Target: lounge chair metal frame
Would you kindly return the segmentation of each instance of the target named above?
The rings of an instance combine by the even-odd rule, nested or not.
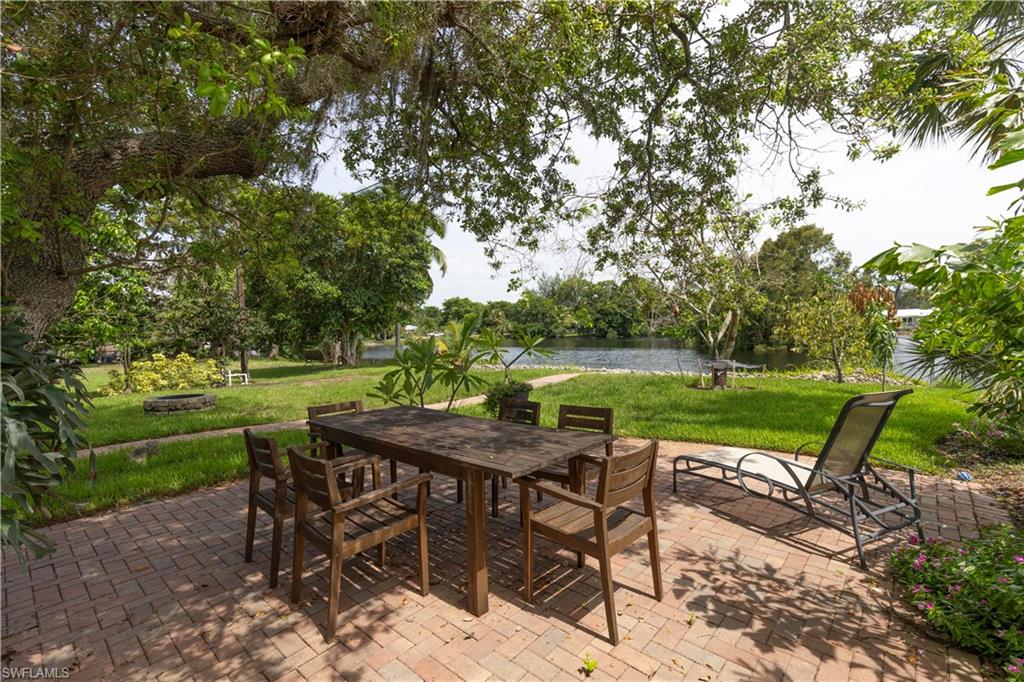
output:
[[[819,443],[809,442],[797,448],[794,460],[758,451],[748,452],[733,464],[713,460],[701,455],[682,455],[673,459],[673,493],[678,491],[677,473],[685,473],[737,486],[753,497],[769,499],[854,538],[861,566],[866,568],[864,546],[909,526],[915,526],[919,534],[923,534],[915,477],[916,469],[875,457],[870,458],[889,468],[904,471],[908,476],[909,495],[900,490],[869,461],[872,449],[898,400],[913,391],[906,390],[860,395],[849,400],[842,409],[831,432],[813,466],[799,461],[806,448]],[[828,471],[829,459],[851,416],[858,408],[884,408],[851,471],[839,475]],[[744,461],[753,456],[768,458],[779,465],[791,481],[782,476],[774,478],[762,473],[744,469]],[[767,492],[750,489],[747,480],[755,480],[766,486]],[[706,469],[719,469],[720,476],[702,473]],[[878,529],[870,532],[864,528],[865,523],[878,525]],[[872,492],[884,496],[886,501],[871,499]],[[839,499],[828,499],[828,495],[837,495]]]

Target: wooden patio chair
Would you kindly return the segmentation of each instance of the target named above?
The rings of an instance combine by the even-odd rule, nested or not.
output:
[[[687,473],[738,486],[750,495],[772,500],[853,537],[861,566],[866,569],[864,545],[912,525],[922,534],[920,505],[917,496],[914,469],[878,458],[874,460],[908,474],[908,492],[901,491],[869,462],[872,449],[898,401],[912,389],[858,395],[844,405],[820,454],[811,466],[799,460],[803,450],[816,443],[806,443],[797,448],[795,459],[735,448],[722,448],[701,454],[677,456],[673,461],[673,492],[677,489],[676,474]],[[876,529],[866,533],[865,524],[872,524]],[[718,476],[703,472],[717,470]]]
[[[341,577],[343,560],[373,547],[378,546],[378,562],[382,567],[385,561],[386,541],[410,530],[417,529],[421,594],[429,595],[426,488],[431,476],[424,473],[347,500],[338,484],[339,474],[372,464],[372,457],[330,459],[326,456],[331,445],[325,442],[288,447],[289,458],[295,490],[295,522],[291,600],[300,601],[305,540],[330,558],[330,587],[325,641],[331,641],[335,635],[341,594]],[[391,496],[401,490],[417,487],[417,502],[415,508],[403,504]],[[314,511],[309,511],[309,502],[315,506]]]
[[[647,534],[655,598],[660,601],[663,595],[658,544],[654,490],[654,475],[657,457],[657,441],[651,441],[638,449],[602,457],[583,455],[600,468],[597,490],[594,498],[561,489],[528,476],[518,479],[523,516],[522,540],[525,600],[531,604],[533,600],[533,535],[537,534],[577,552],[578,565],[582,567],[584,554],[598,558],[610,641],[614,646],[619,640],[616,620],[610,559],[642,536]],[[559,501],[535,513],[531,508],[530,490],[540,490]],[[643,512],[622,506],[641,495],[643,499]]]
[[[255,537],[255,528],[257,509],[262,509],[273,518],[273,528],[271,544],[271,561],[269,587],[277,587],[284,522],[293,512],[294,495],[289,482],[289,471],[280,454],[276,443],[273,439],[256,435],[251,429],[245,429],[243,433],[250,469],[247,518],[244,557],[245,562],[252,562]],[[263,479],[271,479],[272,486],[262,487]]]
[[[613,431],[613,408],[566,405],[559,405],[559,412],[557,428],[598,432],[611,435]],[[570,483],[570,474],[569,463],[544,468],[531,475],[535,478],[560,484],[562,488],[568,488]],[[598,469],[594,467],[586,467],[584,481],[592,480],[597,477]],[[614,444],[610,442],[605,445],[605,456],[611,456],[614,450]],[[542,493],[537,490],[537,498],[539,502],[542,498]]]
[[[308,419],[307,424],[311,443],[321,442],[325,440],[320,428],[309,422],[318,417],[336,414],[346,414],[359,413],[363,411],[363,403],[359,400],[313,406],[307,407]],[[354,448],[344,449],[339,445],[334,444],[332,448],[332,457],[370,457],[375,460],[371,465],[372,484],[374,489],[381,488],[381,479],[380,458]],[[360,494],[363,488],[365,477],[364,469],[353,472],[353,484],[356,495]],[[397,462],[390,458],[390,475],[392,484],[397,481]],[[342,473],[342,483],[346,479]]]
[[[499,420],[535,426],[539,425],[540,421],[541,403],[533,401],[510,398],[504,398],[500,404],[497,418]],[[503,488],[509,487],[507,477],[502,476],[493,478],[491,482],[492,508],[491,513],[492,517],[498,517],[499,479]]]

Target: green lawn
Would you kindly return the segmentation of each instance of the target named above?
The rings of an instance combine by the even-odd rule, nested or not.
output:
[[[688,388],[678,376],[626,374],[590,374],[532,392],[531,399],[543,402],[542,425],[555,426],[558,403],[614,407],[616,432],[621,435],[700,442],[787,451],[807,442],[825,439],[843,403],[856,394],[880,390],[878,385],[841,384],[782,378],[742,380],[737,382],[754,390],[707,391]],[[935,448],[936,440],[952,430],[952,422],[965,419],[965,404],[958,389],[920,387],[900,401],[874,450],[876,455],[935,474],[950,466]],[[483,408],[474,406],[460,410],[468,414],[483,415]]]
[[[132,503],[174,495],[247,476],[248,466],[243,437],[239,434],[163,444],[139,463],[130,458],[130,448],[96,456],[96,477],[90,481],[88,460],[80,460],[73,475],[58,488],[56,499],[49,503],[54,522],[91,514]],[[270,434],[282,446],[309,441],[306,430],[290,430]]]
[[[754,390],[703,391],[689,388],[679,377],[623,374],[592,374],[534,391],[531,397],[543,403],[542,424],[554,426],[559,403],[615,407],[615,431],[621,435],[692,441],[788,451],[807,441],[824,439],[844,401],[853,395],[879,389],[875,385],[838,384],[781,378],[739,381]],[[147,417],[141,413],[141,395],[98,399],[92,418],[93,438],[103,443],[240,424],[266,423],[301,418],[308,403],[362,398],[384,370],[377,368],[349,370],[310,369],[314,376],[339,380],[307,384],[306,379],[289,381],[283,378],[290,369],[264,364],[254,372],[259,383],[247,388],[218,389],[218,410],[177,417]],[[128,449],[98,456],[96,480],[88,478],[88,463],[83,459],[74,475],[58,489],[61,499],[52,506],[55,521],[153,498],[164,497],[246,476],[247,464],[241,435],[198,438],[160,446],[142,462],[131,461]],[[965,419],[965,405],[957,389],[917,387],[914,393],[901,401],[875,449],[876,454],[935,474],[949,467],[933,444],[951,429],[952,422]],[[272,434],[282,446],[306,440],[303,429]],[[259,378],[263,371],[279,373],[278,382]],[[480,406],[463,408],[467,414],[484,414]],[[518,376],[533,377],[546,371],[523,371]]]
[[[217,395],[218,403],[214,409],[188,413],[155,416],[145,414],[142,409],[142,400],[156,394],[129,394],[106,397],[94,397],[94,409],[88,414],[86,435],[94,446],[230,427],[272,423],[306,418],[306,407],[311,405],[361,399],[367,408],[380,406],[382,402],[367,396],[389,367],[373,367],[350,369],[336,369],[319,365],[304,365],[300,362],[262,360],[255,362],[251,370],[252,385],[207,390]],[[103,383],[109,367],[88,367],[86,371],[90,387],[94,388]],[[514,370],[515,377],[525,380],[556,373],[558,369]],[[436,402],[448,397],[440,386],[430,391],[429,399]],[[490,382],[501,375],[494,370],[478,373]]]

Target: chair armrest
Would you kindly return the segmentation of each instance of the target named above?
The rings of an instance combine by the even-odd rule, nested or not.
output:
[[[599,457],[592,455],[586,454],[582,454],[574,457],[570,457],[569,460],[579,459],[587,463],[593,464],[601,467],[602,461],[606,459],[606,456]]]
[[[823,445],[824,443],[820,441],[809,441],[798,446],[794,453],[797,462],[803,450],[809,446],[814,445]]]
[[[919,469],[898,463],[879,457],[873,455],[869,457],[869,463],[878,463],[883,465],[887,468],[903,471],[907,473],[919,473]]]
[[[303,443],[289,446],[286,450],[290,453],[294,451],[295,453],[300,455],[317,457],[315,451],[313,455],[307,455],[308,452],[320,450],[321,451],[325,451],[332,447],[332,444],[326,441],[318,441],[311,443]]]
[[[333,508],[334,513],[342,513],[356,509],[381,499],[391,496],[401,490],[425,484],[431,480],[432,475],[428,473],[423,473],[379,489],[366,492]]]
[[[536,479],[529,477],[513,479],[522,487],[539,491],[558,499],[595,511],[603,511],[604,507],[591,498],[556,487],[541,483]]]
[[[379,463],[380,459],[375,455],[353,455],[349,456],[343,456],[329,460],[332,470],[336,473],[343,473],[351,471],[358,468],[369,466]]]

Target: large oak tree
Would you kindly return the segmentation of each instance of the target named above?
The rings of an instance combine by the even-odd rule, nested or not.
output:
[[[578,130],[610,141],[619,149],[615,173],[599,200],[600,220],[591,235],[595,251],[614,261],[636,244],[665,244],[665,253],[688,248],[685,236],[733,205],[733,183],[747,140],[754,134],[798,169],[799,131],[817,123],[849,136],[854,149],[872,148],[878,129],[887,129],[907,90],[921,86],[920,56],[937,53],[950,56],[948,67],[970,58],[980,3],[755,2],[741,8],[710,2],[293,2],[186,2],[3,3],[3,289],[5,301],[19,305],[33,332],[39,334],[68,306],[85,271],[106,265],[90,254],[90,220],[98,206],[138,217],[136,259],[111,256],[121,266],[179,242],[169,201],[206,201],[229,178],[277,177],[291,181],[336,151],[360,177],[377,179],[439,209],[493,247],[506,240],[519,247],[534,247],[542,230],[570,216],[575,189],[564,171],[575,159],[569,140]],[[820,201],[821,190],[808,182],[807,198]]]

